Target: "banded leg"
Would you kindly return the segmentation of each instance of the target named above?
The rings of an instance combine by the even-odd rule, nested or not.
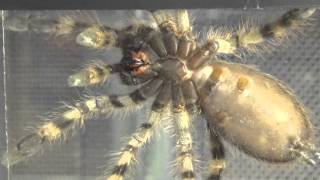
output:
[[[25,160],[41,151],[44,145],[48,143],[53,143],[60,139],[65,138],[77,130],[83,127],[88,120],[95,118],[100,115],[111,113],[113,110],[126,107],[134,107],[156,93],[162,82],[162,80],[156,79],[147,83],[139,89],[125,96],[102,96],[90,97],[82,101],[77,102],[74,106],[66,106],[64,111],[60,113],[56,113],[54,118],[40,126],[35,128],[33,132],[23,137],[17,144],[10,154],[8,154],[3,157],[2,164],[11,166]]]
[[[192,23],[191,25],[189,14],[187,10],[178,10],[174,13],[169,12],[165,10],[159,10],[155,11],[151,11],[151,13],[153,16],[159,28],[159,29],[164,30],[170,30],[170,31],[175,33],[175,35],[179,36],[190,33],[192,30]]]
[[[121,180],[123,179],[128,167],[132,162],[135,158],[137,152],[139,148],[143,146],[151,137],[159,122],[163,114],[162,110],[167,106],[170,100],[171,82],[165,82],[161,87],[159,92],[152,106],[152,111],[149,118],[149,122],[142,124],[139,130],[133,135],[128,143],[122,151],[122,152],[116,166],[114,168],[110,177],[107,178],[107,180]]]
[[[113,169],[111,175],[106,179],[109,180],[123,180],[126,173],[130,165],[132,165],[135,159],[137,151],[150,140],[156,128],[157,128],[161,118],[161,114],[160,112],[152,111],[149,117],[149,121],[147,123],[143,123],[137,131],[133,135],[130,139],[126,146],[123,149],[115,167]]]
[[[109,113],[116,108],[122,107],[125,105],[131,106],[134,103],[129,96],[119,97],[98,96],[96,97],[91,97],[85,100],[77,102],[74,106],[65,106],[63,112],[59,113],[55,113],[53,118],[39,126],[34,128],[31,133],[27,135],[20,139],[16,145],[9,154],[5,154],[3,158],[1,163],[7,166],[12,166],[16,164],[26,160],[31,157],[37,154],[43,149],[45,145],[50,144],[67,137],[72,134],[79,129],[83,127],[87,120],[91,119],[99,115]]]
[[[220,139],[216,133],[211,129],[210,130],[210,137],[211,149],[212,159],[209,163],[209,170],[208,168],[209,173],[208,180],[220,180],[220,176],[226,165],[225,164],[225,153],[223,145]]]
[[[68,81],[68,85],[71,87],[82,87],[96,85],[103,84],[110,76],[112,74],[120,71],[120,64],[116,64],[110,65],[103,62],[94,62],[89,64],[78,72],[69,76]]]
[[[191,120],[187,111],[183,109],[181,112],[176,112],[174,115],[176,125],[177,129],[177,150],[178,156],[177,161],[181,175],[182,180],[194,180],[195,178],[194,167],[193,163],[194,159],[193,160],[192,145],[192,138],[190,130],[191,122]]]
[[[292,9],[287,12],[276,21],[265,25],[261,27],[244,27],[234,34],[230,33],[219,32],[219,30],[210,30],[208,33],[208,41],[215,41],[218,45],[217,53],[226,54],[237,54],[237,49],[242,48],[255,53],[257,49],[256,46],[265,42],[269,40],[274,40],[278,41],[283,39],[287,37],[289,32],[296,29],[300,27],[308,21],[317,9],[315,8],[310,8],[308,9]]]
[[[130,69],[130,66],[133,66],[135,62],[131,56],[128,58],[124,57],[120,63],[112,64],[108,64],[104,62],[100,61],[94,61],[86,66],[76,73],[73,74],[68,77],[68,85],[71,87],[82,87],[100,85],[106,82],[111,75],[117,73],[126,85],[136,85],[144,83],[153,78],[156,78],[157,74],[153,71],[151,69],[149,64],[142,67],[134,69]],[[147,61],[144,58],[143,61]]]
[[[38,16],[28,15],[21,15],[19,16],[8,16],[5,20],[5,26],[6,30],[17,32],[26,32],[26,31],[38,33],[45,33],[55,35],[60,35],[69,34],[73,32],[77,26],[81,27],[82,25],[76,23],[72,18],[68,17],[62,17],[58,19],[52,20],[54,19],[45,19]]]
[[[5,22],[5,26],[6,30],[18,32],[25,32],[27,31],[37,33],[41,33],[58,36],[61,35],[69,35],[76,34],[76,43],[80,45],[85,47],[97,49],[101,49],[105,47],[118,47],[118,32],[112,28],[96,24],[89,24],[76,22],[75,20],[68,16],[62,17],[58,19],[45,19],[41,17],[37,16],[27,15],[22,16],[13,16],[6,18]]]

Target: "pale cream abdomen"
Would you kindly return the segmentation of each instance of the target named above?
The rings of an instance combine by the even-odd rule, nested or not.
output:
[[[307,142],[311,141],[312,132],[312,128],[308,118],[302,106],[288,90],[275,79],[253,68],[240,64],[218,61],[213,64],[213,72],[210,79],[216,84],[211,87],[210,94],[203,100],[202,105],[206,118],[210,124],[221,136],[247,153],[257,158],[275,162],[284,162],[297,158],[296,154],[289,149],[293,147],[295,139]]]

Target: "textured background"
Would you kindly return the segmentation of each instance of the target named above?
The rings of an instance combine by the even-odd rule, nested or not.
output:
[[[114,49],[108,50],[89,50],[75,45],[72,41],[26,32],[27,33],[6,32],[5,36],[6,44],[7,95],[9,138],[10,144],[27,132],[22,130],[31,125],[35,125],[42,121],[39,116],[51,111],[61,105],[61,101],[71,102],[79,98],[83,92],[89,90],[71,88],[67,87],[66,80],[68,76],[87,62],[93,59],[100,59],[108,61],[119,61],[121,57],[120,51]],[[32,159],[26,163],[20,164],[11,169],[11,180],[65,180],[83,180],[92,179],[103,174],[104,166],[110,162],[110,153],[119,150],[126,137],[133,133],[135,129],[144,119],[146,108],[121,119],[118,114],[109,118],[92,121],[87,125],[84,131],[65,144],[53,146],[41,156]],[[319,92],[320,72],[320,16],[318,12],[312,25],[302,30],[298,37],[290,38],[280,47],[259,55],[248,55],[241,60],[235,60],[243,63],[255,65],[262,70],[273,75],[288,84],[310,111],[315,125],[320,128],[320,96]],[[227,168],[223,174],[223,180],[257,180],[277,179],[316,180],[320,175],[320,167],[311,167],[299,161],[294,163],[283,165],[270,164],[256,160],[227,145]],[[195,10],[190,13],[195,17],[194,30],[204,32],[211,26],[219,26],[238,27],[239,23],[254,18],[253,22],[260,23],[271,21],[280,16],[287,9],[246,10],[248,11],[228,9],[224,10]],[[168,135],[162,134],[142,151],[143,155],[137,168],[137,172],[132,175],[133,179],[144,179],[153,180],[172,179],[170,175],[172,155],[174,155]],[[119,19],[126,19],[129,23],[132,18],[127,11],[98,11],[98,18],[105,24],[120,27],[124,25]],[[30,13],[51,17],[66,14],[86,20],[95,19],[92,12],[32,11],[34,12],[9,12],[14,15]],[[196,147],[201,155],[200,159],[206,159],[207,146],[202,119],[196,119],[195,124],[197,139]],[[121,85],[118,77],[113,77],[105,87],[99,87],[90,91],[105,93],[124,93],[130,91],[128,87]],[[0,119],[1,140],[0,145],[1,154],[6,150],[3,119]],[[5,179],[5,168],[0,166],[0,179]],[[130,13],[138,17],[144,16],[145,12],[140,11]],[[320,139],[320,131],[317,127],[316,135],[318,143]],[[205,162],[201,162],[199,166],[205,170]]]

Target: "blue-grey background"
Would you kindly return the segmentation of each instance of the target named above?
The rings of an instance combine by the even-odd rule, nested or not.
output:
[[[181,1],[175,0],[155,0],[151,1],[147,0],[135,0],[133,4],[131,0],[89,0],[91,1],[83,0],[58,0],[52,1],[32,0],[16,1],[6,0],[2,0],[0,3],[0,9],[11,10],[44,10],[42,9],[51,10],[65,10],[76,9],[99,10],[129,9],[177,9],[186,8],[190,9],[202,8],[206,9],[219,8],[242,8],[247,5],[255,7],[258,2],[262,7],[304,7],[314,5],[319,5],[319,0],[213,0],[200,0],[202,1],[194,0],[185,0]]]
[[[122,85],[117,77],[113,77],[105,86],[93,89],[69,88],[66,82],[67,77],[92,59],[100,59],[110,62],[118,62],[122,56],[118,49],[91,50],[75,45],[73,39],[36,34],[29,32],[20,33],[14,32],[5,32],[7,97],[9,137],[9,142],[13,143],[27,132],[26,127],[39,124],[42,116],[60,106],[62,102],[73,102],[81,97],[85,91],[91,91],[103,93],[125,93],[131,89]],[[63,144],[54,145],[40,156],[35,157],[26,163],[19,164],[11,169],[11,180],[89,180],[102,175],[106,165],[110,163],[110,152],[117,152],[126,141],[124,137],[130,136],[141,123],[145,121],[145,112],[148,106],[123,118],[118,114],[109,118],[95,120],[88,123],[83,131],[70,140]],[[320,139],[320,120],[319,116],[320,108],[320,71],[320,15],[319,11],[310,25],[299,31],[295,37],[291,36],[283,45],[268,52],[257,55],[246,55],[242,60],[233,60],[243,63],[255,65],[262,70],[273,75],[288,84],[310,111],[315,127],[318,144]],[[278,179],[315,180],[320,177],[320,166],[311,167],[299,161],[294,163],[283,165],[276,165],[258,161],[227,145],[227,168],[223,174],[223,180],[257,180]],[[276,19],[288,9],[268,8],[263,10],[252,9],[244,10],[238,9],[202,10],[192,10],[191,13],[194,18],[194,31],[206,32],[210,26],[224,26],[237,28],[240,24],[248,19],[258,24],[265,23]],[[171,175],[174,150],[171,145],[174,143],[174,139],[160,131],[159,135],[142,151],[136,173],[131,174],[132,179],[145,179],[152,180],[173,179]],[[117,27],[121,27],[135,19],[140,19],[148,14],[143,11],[98,11],[97,16],[103,24]],[[50,18],[54,18],[63,15],[69,15],[80,20],[93,22],[97,19],[93,12],[63,11],[9,11],[10,15],[32,14]],[[208,151],[203,119],[199,118],[195,120],[196,142],[196,147],[202,162],[198,163],[199,169],[206,170],[207,151]],[[2,114],[0,123],[1,141],[0,147],[1,153],[6,151],[5,126]],[[5,168],[0,166],[0,180],[7,178]],[[2,104],[4,96],[0,96]]]

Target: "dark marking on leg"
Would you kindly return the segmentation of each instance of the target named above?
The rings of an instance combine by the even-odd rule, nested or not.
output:
[[[173,55],[172,56],[176,55],[178,47],[178,42],[177,38],[173,32],[166,32],[163,36],[163,40],[167,51],[169,55]]]
[[[240,47],[240,41],[239,36],[237,33],[234,37],[236,44],[236,48],[239,49]]]
[[[58,128],[61,128],[59,129],[63,130],[67,128],[74,123],[74,121],[68,120],[67,121],[65,120],[61,121],[58,121],[54,122]]]
[[[274,34],[272,26],[269,24],[266,25],[262,28],[261,28],[260,32],[263,37],[267,39],[270,38],[274,38],[275,36],[275,34]]]
[[[310,17],[303,17],[303,14],[307,12],[307,11],[311,9],[299,9],[295,8],[297,9],[293,9],[285,13],[281,18],[276,21],[272,23],[267,24],[261,28],[260,32],[262,36],[263,37],[267,39],[270,38],[274,38],[277,36],[279,36],[280,35],[276,34],[282,31],[288,31],[295,23],[299,23],[299,21],[303,21]]]
[[[173,111],[177,112],[181,112],[184,108],[185,105],[184,98],[181,87],[181,85],[176,83],[172,85],[172,99],[173,107]]]
[[[285,27],[290,27],[292,24],[294,20],[298,20],[301,14],[302,13],[300,9],[294,8],[296,9],[293,9],[284,14],[279,21],[279,25],[281,25]]]
[[[165,107],[169,102],[171,98],[171,87],[172,89],[171,83],[170,81],[166,81],[160,88],[160,90],[157,96],[152,105],[152,110],[157,111],[159,111]]]
[[[127,151],[133,153],[135,153],[136,152],[138,148],[129,144],[127,145],[126,145],[124,149],[123,150],[123,151]]]
[[[113,175],[118,175],[123,176],[125,173],[127,169],[128,165],[126,164],[122,164],[124,165],[117,165],[112,172]]]
[[[164,44],[162,39],[162,35],[161,32],[157,32],[151,28],[149,27],[143,27],[139,29],[139,33],[141,37],[147,37],[143,39],[150,45],[150,46],[156,54],[160,57],[165,57],[167,54],[167,52]]]
[[[198,99],[198,95],[197,94],[196,89],[193,82],[190,80],[189,80],[182,83],[182,91],[184,96],[186,107],[188,111],[188,112],[192,112],[192,113],[197,111],[197,106],[195,105]]]
[[[120,108],[126,107],[118,100],[118,96],[116,95],[111,95],[113,96],[109,96],[110,103],[114,106]]]
[[[160,34],[156,34],[150,39],[149,43],[152,48],[157,54],[160,57],[165,57],[167,54],[167,52],[163,42],[161,38],[161,35]]]
[[[225,153],[223,145],[220,139],[216,133],[211,129],[210,130],[210,135],[211,149],[211,153],[213,158],[218,159],[223,159],[225,157]]]
[[[180,153],[179,156],[181,156],[192,155],[192,151],[184,151]]]
[[[135,91],[129,95],[133,102],[138,103],[143,101],[146,100],[141,94],[139,90],[137,90]]]
[[[152,80],[151,80],[135,91],[129,95],[132,100],[136,103],[138,103],[145,100],[150,97],[156,94],[156,93],[163,82],[161,79],[154,79]]]
[[[143,123],[141,126],[141,128],[148,129],[152,128],[152,124],[148,123]]]
[[[207,180],[220,180],[220,174],[218,175],[213,175],[213,174],[209,176]]]
[[[148,82],[144,85],[138,90],[140,93],[142,97],[147,98],[152,96],[156,93],[163,82],[163,80],[161,79],[154,79]]]
[[[220,178],[221,174],[225,167],[225,162],[224,157],[225,159],[225,153],[223,145],[220,138],[214,131],[212,127],[211,128],[208,122],[208,126],[210,134],[211,152],[213,160],[210,162],[209,167],[209,175],[208,180],[220,180]]]
[[[193,171],[186,171],[182,173],[182,179],[186,179],[195,178],[195,175]]]

